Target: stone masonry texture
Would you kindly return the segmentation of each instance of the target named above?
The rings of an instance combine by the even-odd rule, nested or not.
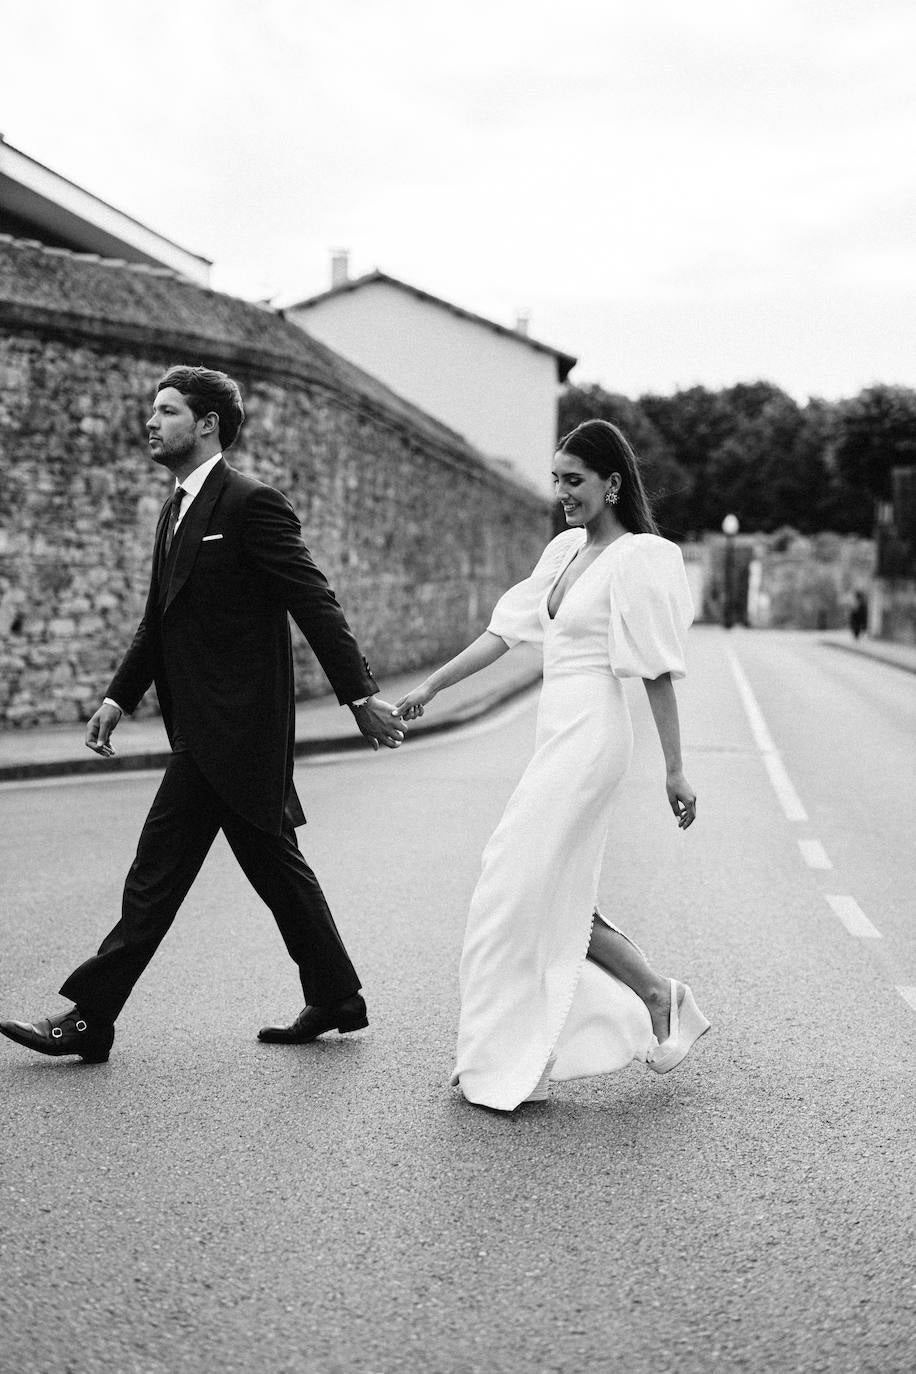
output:
[[[464,440],[266,309],[191,285],[166,272],[77,255],[0,237],[0,729],[79,720],[91,715],[132,636],[146,601],[154,523],[173,480],[147,457],[144,426],[158,378],[174,362],[202,364],[228,370],[240,383],[249,418],[227,460],[286,493],[300,516],[306,543],[333,586],[378,678],[445,659],[483,629],[498,594],[529,571],[550,534],[547,506],[483,460]],[[301,634],[293,629],[299,698],[324,693],[328,685]],[[151,690],[137,714],[158,709]]]

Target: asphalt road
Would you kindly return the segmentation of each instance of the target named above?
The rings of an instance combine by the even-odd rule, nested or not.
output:
[[[4,1105],[0,1311],[2,1374],[328,1374],[725,1371],[911,1371],[916,1365],[914,1173],[916,678],[796,636],[701,629],[692,633],[691,676],[679,687],[688,773],[699,794],[699,823],[681,835],[665,805],[660,757],[640,684],[630,684],[639,744],[619,799],[601,888],[605,911],[634,935],[661,969],[689,981],[715,1027],[681,1069],[661,1080],[642,1069],[553,1088],[550,1103],[503,1116],[472,1108],[447,1086],[457,1009],[456,969],[465,911],[483,844],[531,750],[533,698],[459,734],[300,769],[298,780],[311,822],[299,836],[326,889],[366,985],[371,1030],[299,1049],[259,1045],[257,1026],[298,1009],[297,984],[271,924],[220,839],[171,933],[128,1006],[108,1065],[46,1060],[0,1044],[0,1091]],[[156,775],[0,788],[2,1014],[34,1016],[55,1008],[58,982],[108,929]]]

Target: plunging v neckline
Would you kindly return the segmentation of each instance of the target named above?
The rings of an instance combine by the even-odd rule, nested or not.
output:
[[[583,571],[572,585],[564,593],[562,598],[553,615],[550,612],[550,600],[571,565],[588,544],[582,543],[565,562],[549,588],[545,601],[545,609],[547,618],[550,623],[554,623],[567,598],[568,594],[573,588],[600,560],[605,553],[633,532],[625,531],[604,547]]]

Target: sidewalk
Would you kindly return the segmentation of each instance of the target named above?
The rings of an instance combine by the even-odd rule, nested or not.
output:
[[[0,782],[79,774],[95,774],[164,767],[170,752],[162,721],[158,716],[138,720],[122,719],[113,738],[116,755],[105,761],[84,746],[85,723],[0,732]],[[528,690],[541,680],[541,650],[522,645],[479,673],[440,695],[422,718],[408,725],[408,737],[438,733],[480,718]],[[296,709],[296,757],[369,748],[356,727],[351,712],[331,695],[303,702]],[[382,680],[382,695],[392,702],[421,681],[431,667]]]
[[[115,756],[104,761],[84,746],[84,723],[0,732],[0,782],[79,774],[96,774],[164,767],[170,751],[160,717],[137,720],[123,719],[114,735]],[[536,685],[540,681],[541,651],[521,645],[488,668],[443,693],[421,719],[411,724],[407,737],[433,735],[480,718]],[[302,702],[297,709],[296,757],[367,748],[347,709],[340,707],[332,695]],[[820,633],[819,643],[916,673],[916,647],[862,636],[857,642],[846,631]],[[382,681],[383,696],[393,701],[420,681],[429,669],[419,669]]]
[[[916,646],[884,640],[870,638],[864,635],[856,641],[849,632],[835,631],[819,635],[819,641],[824,645],[873,659],[916,674]]]

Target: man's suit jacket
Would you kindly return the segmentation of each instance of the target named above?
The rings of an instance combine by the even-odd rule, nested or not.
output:
[[[308,553],[295,512],[282,494],[230,467],[222,458],[214,467],[180,523],[167,560],[162,559],[170,501],[162,509],[156,531],[151,582],[144,617],[106,694],[131,713],[154,680],[170,742],[179,737],[211,785],[232,810],[267,832],[280,833],[285,815],[297,826],[305,820],[292,782],[295,711],[293,662],[288,613],[306,636],[341,704],[375,693],[378,688],[329,584]]]

